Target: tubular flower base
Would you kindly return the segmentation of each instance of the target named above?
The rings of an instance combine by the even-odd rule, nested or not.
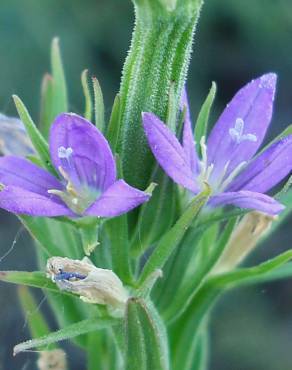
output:
[[[212,196],[209,202],[210,206],[220,206],[231,204],[238,207],[257,210],[272,215],[280,213],[285,207],[265,193],[291,173],[292,165],[292,134],[278,141],[253,159],[263,140],[271,119],[276,83],[276,74],[270,73],[250,82],[242,88],[234,97],[223,112],[210,134],[206,145],[204,136],[200,141],[202,156],[201,160],[196,152],[186,93],[183,94],[181,106],[185,111],[185,118],[183,132],[182,145],[172,132],[158,117],[151,113],[143,113],[144,128],[149,144],[156,159],[167,174],[177,183],[195,194],[199,192],[205,181],[212,187]]]
[[[75,114],[70,113],[59,115],[51,127],[49,144],[52,163],[62,179],[57,178],[42,168],[23,158],[14,156],[5,156],[0,159],[0,182],[3,186],[0,196],[0,207],[17,214],[24,214],[32,216],[68,216],[72,217],[83,216],[114,217],[126,212],[149,200],[150,194],[141,191],[128,185],[125,181],[116,179],[116,167],[113,155],[107,141],[100,131],[88,121]]]

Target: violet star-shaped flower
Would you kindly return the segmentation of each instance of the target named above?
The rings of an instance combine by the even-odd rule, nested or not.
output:
[[[150,194],[131,187],[125,181],[116,179],[116,167],[114,158],[108,142],[99,130],[88,121],[75,114],[62,114],[57,117],[50,130],[49,148],[53,165],[59,174],[60,178],[55,177],[44,169],[21,157],[13,156],[5,156],[0,159],[0,183],[4,185],[0,193],[0,207],[14,213],[35,216],[45,216],[49,217],[60,216],[85,216],[114,217],[126,212],[149,200]]]
[[[181,144],[170,129],[157,117],[151,113],[143,113],[143,120],[144,128],[151,149],[158,162],[167,174],[177,183],[195,194],[201,190],[204,182],[208,182],[212,189],[212,195],[209,204],[213,206],[221,206],[229,204],[242,208],[253,209],[274,215],[280,212],[285,207],[270,196],[264,194],[272,188],[290,173],[292,168],[292,135],[283,138],[270,146],[264,151],[253,158],[260,146],[263,140],[271,119],[277,78],[275,74],[269,73],[249,83],[238,92],[224,110],[210,134],[206,146],[204,137],[200,142],[202,157],[200,158],[196,151],[186,94],[184,93],[182,99],[182,107],[185,107],[185,118]]]

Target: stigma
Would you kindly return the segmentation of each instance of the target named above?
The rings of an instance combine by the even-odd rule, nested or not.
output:
[[[235,126],[234,127],[229,129],[229,134],[232,140],[238,144],[239,144],[245,141],[255,142],[258,140],[257,139],[256,135],[250,133],[244,134],[244,126],[245,124],[243,119],[241,118],[237,118],[235,122]]]

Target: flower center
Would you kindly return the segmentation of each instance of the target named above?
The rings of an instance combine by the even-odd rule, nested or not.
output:
[[[215,166],[212,162],[209,166],[208,164],[207,147],[205,143],[205,138],[206,137],[202,136],[200,142],[202,157],[201,161],[199,161],[200,171],[201,169],[198,179],[201,188],[203,188],[204,181],[205,182],[209,183],[212,188],[214,194],[222,192],[232,181],[241,171],[246,164],[245,160],[242,162],[226,177],[230,161],[226,163],[222,172],[219,178],[215,181],[211,181],[211,175]]]
[[[244,122],[242,118],[237,118],[235,122],[235,124],[234,128],[230,128],[229,131],[229,135],[231,136],[232,140],[236,142],[238,144],[242,143],[244,141],[248,141],[255,142],[258,140],[257,139],[256,135],[250,133],[244,134]]]
[[[61,161],[61,165],[58,169],[66,185],[66,189],[65,191],[54,189],[49,189],[47,193],[52,194],[59,196],[62,200],[71,210],[77,214],[82,215],[84,212],[101,193],[97,189],[91,190],[87,184],[81,184],[79,180],[78,175],[75,169],[73,158],[72,159],[73,149],[70,147],[66,147],[62,146],[58,148],[58,156]]]

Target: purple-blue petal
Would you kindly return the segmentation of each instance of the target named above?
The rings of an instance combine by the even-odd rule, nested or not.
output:
[[[0,158],[0,183],[6,185],[18,187],[31,192],[46,196],[48,195],[48,190],[52,189],[63,190],[63,185],[55,177],[45,170],[41,168],[29,161],[23,158],[14,156],[5,156]]]
[[[85,215],[95,216],[102,217],[113,217],[118,216],[127,212],[149,200],[150,194],[144,192],[132,187],[122,180],[118,180],[105,191],[85,212]]]
[[[264,213],[275,215],[281,212],[285,207],[280,203],[271,197],[264,194],[250,191],[242,190],[244,191],[232,192],[226,192],[212,197],[209,203],[212,206],[217,207],[215,206],[233,205],[240,208],[257,210]]]
[[[32,192],[22,188],[14,186],[5,186],[3,190],[0,191],[0,207],[6,210],[15,214],[21,215],[53,217],[60,216],[74,216],[73,212],[62,202],[58,200],[55,196],[50,196],[49,194],[46,196]]]
[[[246,190],[264,193],[268,191],[288,175],[291,174],[292,168],[292,134],[286,137],[273,144],[249,164],[237,178],[233,181],[228,190],[229,191]]]
[[[208,149],[208,164],[214,163],[212,179],[214,181],[221,175],[225,165],[229,162],[228,169],[226,175],[227,177],[242,161],[248,161],[255,154],[262,142],[272,117],[272,112],[277,78],[275,74],[270,73],[252,81],[242,88],[237,93],[222,113],[210,134],[207,145]],[[243,131],[241,137],[242,141],[234,139],[234,133],[237,120],[242,120],[244,123]],[[249,135],[250,139],[246,136]]]
[[[170,177],[177,183],[193,192],[198,192],[198,187],[195,180],[195,175],[192,171],[190,164],[186,157],[184,150],[175,136],[171,131],[158,117],[151,113],[143,113],[143,123],[146,136],[153,154],[160,165],[168,175]]]
[[[183,128],[183,135],[182,140],[183,144],[183,148],[185,152],[186,158],[191,169],[193,173],[199,173],[199,167],[198,163],[199,161],[196,150],[191,120],[188,100],[186,88],[184,88],[182,93],[180,106],[182,111],[185,111],[184,123]]]
[[[114,158],[108,142],[99,130],[91,123],[82,117],[72,113],[66,113],[58,116],[51,127],[49,143],[50,143],[50,151],[53,163],[56,168],[62,167],[64,171],[68,174],[75,186],[86,185],[104,191],[116,181],[116,168]],[[68,150],[68,159],[64,158],[60,158],[60,149],[64,151]]]

